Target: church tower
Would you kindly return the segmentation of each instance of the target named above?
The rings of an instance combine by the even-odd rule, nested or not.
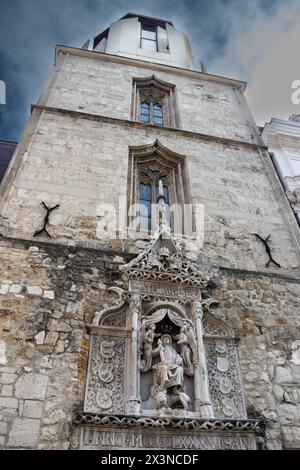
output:
[[[195,70],[188,38],[168,21],[129,13],[82,48],[56,46],[56,63],[11,161],[0,188],[1,271],[0,298],[0,445],[6,449],[275,449],[299,447],[300,367],[299,315],[299,229],[245,99],[245,82]]]

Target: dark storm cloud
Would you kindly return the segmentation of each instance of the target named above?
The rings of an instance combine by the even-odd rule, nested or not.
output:
[[[2,117],[0,124],[0,139],[18,140],[29,116],[30,104],[36,102],[53,65],[55,44],[65,44],[80,48],[85,41],[108,27],[111,22],[116,20],[128,12],[133,12],[171,20],[177,28],[187,33],[191,41],[196,67],[203,60],[207,66],[214,67],[224,55],[228,54],[228,46],[234,39],[233,31],[237,36],[243,31],[235,26],[235,22],[240,22],[243,28],[249,28],[249,24],[256,21],[263,15],[273,17],[283,3],[279,0],[162,0],[129,1],[121,0],[108,1],[101,0],[0,0],[0,80],[4,80],[7,86],[7,104],[0,106]],[[232,70],[238,72],[242,69],[232,56]],[[285,0],[284,4],[289,4],[293,0]]]

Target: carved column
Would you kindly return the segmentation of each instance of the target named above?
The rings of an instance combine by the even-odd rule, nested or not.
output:
[[[196,328],[197,340],[197,347],[198,357],[196,360],[194,376],[195,398],[195,411],[199,412],[201,418],[213,418],[213,409],[210,397],[209,389],[208,374],[206,362],[205,352],[203,338],[203,330],[202,325],[203,309],[200,301],[196,301],[192,303],[192,312]]]
[[[138,329],[139,317],[141,310],[141,302],[139,294],[135,293],[131,295],[129,303],[130,307],[131,317],[131,337],[129,341],[129,366],[128,389],[129,397],[126,402],[125,411],[128,414],[133,414],[135,415],[140,413],[140,402],[138,390]]]

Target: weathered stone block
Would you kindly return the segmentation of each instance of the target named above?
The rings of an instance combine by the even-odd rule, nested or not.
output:
[[[7,431],[8,426],[6,422],[0,421],[0,434],[5,434]]]
[[[78,309],[78,305],[76,303],[70,302],[67,305],[66,309],[66,313],[71,313],[75,314],[76,313]]]
[[[44,342],[45,335],[45,331],[42,331],[40,332],[34,337],[37,345],[42,345]]]
[[[5,408],[12,408],[17,409],[18,407],[18,400],[14,398],[0,397],[0,407]]]
[[[2,373],[0,379],[0,384],[10,384],[14,383],[17,378],[17,375],[15,374],[6,373]]]
[[[42,416],[43,404],[42,402],[34,400],[25,400],[24,405],[23,415],[24,417],[33,418],[39,418]]]
[[[1,396],[12,396],[13,394],[13,389],[12,385],[3,385],[2,388],[1,392]]]
[[[283,426],[282,429],[283,445],[285,449],[299,449],[300,447],[300,427],[291,427]]]
[[[72,330],[72,328],[63,321],[59,321],[53,319],[49,321],[48,325],[48,329],[52,331],[65,332],[71,332]]]
[[[0,289],[0,294],[4,295],[8,293],[9,289],[9,284],[1,284]]]
[[[43,295],[45,299],[46,298],[52,300],[55,298],[54,291],[50,290],[45,290]]]
[[[12,284],[9,289],[9,292],[16,294],[19,294],[22,290],[22,286],[18,284]]]
[[[42,295],[42,289],[38,286],[27,286],[27,291],[29,295],[40,296]]]
[[[284,424],[300,424],[300,405],[293,404],[287,403],[280,403],[278,407],[278,412],[281,418],[281,422]]]
[[[16,418],[13,423],[9,436],[8,447],[16,447],[35,448],[37,443],[40,425],[40,421],[36,419],[28,419]]]
[[[31,373],[21,376],[16,383],[16,397],[24,399],[32,399],[43,400],[45,396],[48,378],[47,375],[35,373]]]
[[[278,384],[285,383],[291,383],[293,380],[292,376],[289,370],[286,368],[279,366],[277,366],[275,370],[275,373],[274,382]]]
[[[6,351],[6,345],[4,341],[0,341],[0,365],[5,365],[7,364]]]
[[[44,344],[55,345],[58,339],[59,335],[60,334],[55,331],[50,331],[46,336],[45,341],[44,339]]]

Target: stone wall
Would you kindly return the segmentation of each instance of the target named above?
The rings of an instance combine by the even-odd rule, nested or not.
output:
[[[124,203],[127,199],[128,146],[152,144],[157,138],[166,148],[186,156],[192,201],[204,205],[205,247],[202,260],[215,264],[245,269],[259,270],[264,268],[268,260],[263,244],[255,237],[254,232],[266,237],[271,234],[270,242],[275,260],[287,271],[291,269],[299,272],[299,252],[293,232],[292,223],[296,224],[290,207],[276,181],[268,155],[253,147],[214,141],[204,141],[193,135],[138,124],[126,125],[122,122],[104,122],[88,117],[36,110],[32,119],[37,121],[35,131],[20,162],[21,167],[12,184],[4,196],[5,204],[1,213],[6,219],[6,229],[2,233],[9,236],[31,239],[34,232],[42,227],[45,211],[41,204],[42,200],[51,207],[60,203],[59,208],[51,214],[49,232],[55,242],[89,244],[101,247],[115,247],[116,234],[109,231],[97,235],[97,224],[108,225],[113,217],[112,209],[103,205],[111,205],[119,217],[120,201]],[[126,222],[121,214],[118,228],[126,234]],[[136,247],[129,241],[124,246],[136,251]],[[121,251],[124,245],[122,241],[118,244]],[[272,264],[270,270],[279,269]]]
[[[81,254],[59,248],[43,250],[37,246],[27,246],[15,248],[2,244],[0,249],[2,266],[0,297],[0,314],[1,334],[0,376],[1,390],[0,395],[1,419],[0,424],[1,446],[5,448],[37,448],[41,449],[54,448],[65,449],[69,447],[72,415],[77,406],[82,402],[86,377],[88,342],[86,326],[90,322],[103,291],[103,285],[100,280],[104,276],[104,267],[114,258],[107,256],[90,256],[88,252]]]
[[[299,448],[300,404],[299,386],[300,382],[300,309],[299,305],[300,279],[295,279],[278,276],[261,275],[222,269],[216,273],[215,282],[216,287],[211,292],[219,302],[217,310],[225,315],[228,322],[234,329],[240,340],[238,348],[239,361],[244,387],[248,416],[260,416],[266,420],[266,448],[271,449],[290,448]]]
[[[110,285],[122,286],[118,272],[119,265],[131,259],[109,251],[83,250],[46,244],[7,240],[1,242],[0,332],[0,388],[0,440],[2,448],[66,449],[79,444],[72,423],[73,412],[82,407],[87,369],[89,336],[87,330],[95,312],[107,301],[105,290]],[[208,267],[198,265],[200,269],[211,276],[212,281],[209,294],[220,302],[215,311],[219,315],[223,315],[240,339],[238,350],[242,380],[244,385],[246,404],[249,416],[260,417],[266,421],[266,435],[261,445],[271,449],[299,447],[299,420],[300,344],[299,340],[300,314],[297,302],[300,292],[300,280],[283,276]]]
[[[192,73],[171,67],[160,67],[156,64],[136,63],[122,63],[116,58],[100,54],[93,54],[95,58],[78,56],[74,50],[73,53],[65,55],[60,59],[62,63],[49,95],[40,100],[39,104],[99,115],[129,120],[131,115],[132,99],[132,82],[133,78],[149,77],[154,74],[157,78],[176,85],[176,90],[180,127],[185,130],[239,140],[256,142],[257,137],[250,117],[245,111],[245,103],[241,92],[232,86],[215,82],[211,75],[211,81],[205,80],[201,74]]]

